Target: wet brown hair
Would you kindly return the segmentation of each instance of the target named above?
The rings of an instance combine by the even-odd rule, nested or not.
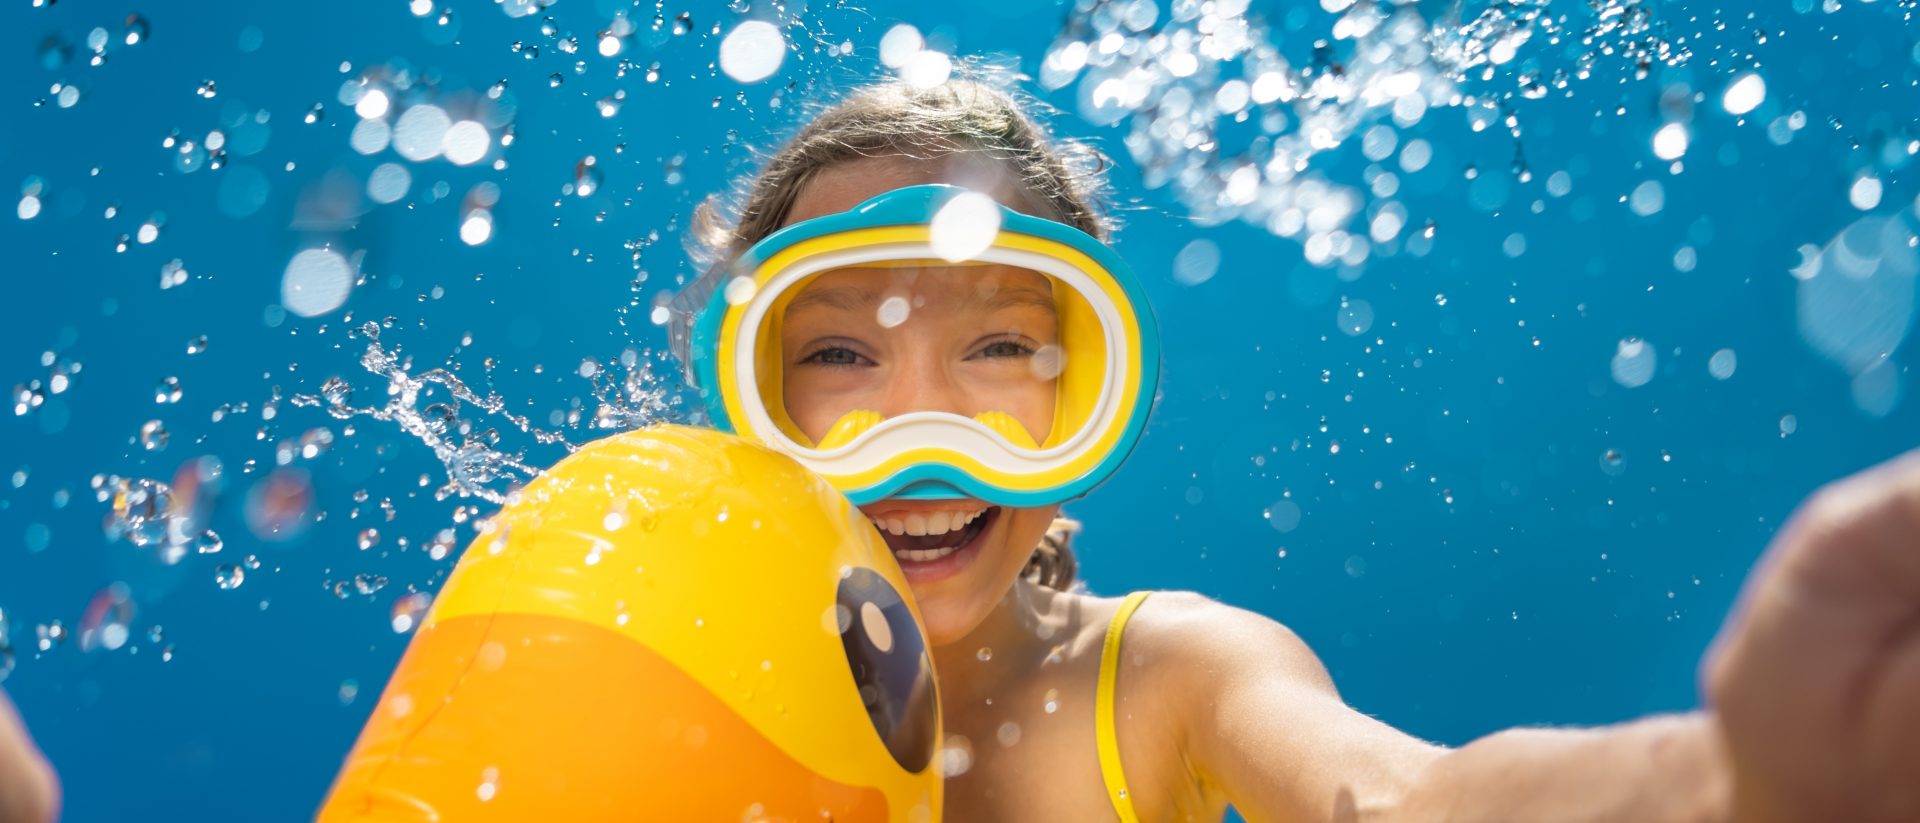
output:
[[[691,364],[687,351],[692,317],[720,285],[735,258],[786,223],[800,191],[823,170],[842,163],[871,158],[896,158],[909,161],[978,163],[1007,174],[1015,186],[1013,208],[1063,223],[1104,241],[1111,229],[1105,189],[1106,157],[1091,145],[1071,138],[1055,138],[1035,115],[1044,105],[1015,91],[1012,76],[965,65],[956,67],[956,78],[930,88],[919,88],[894,79],[862,86],[818,111],[732,192],[710,196],[697,208],[688,237],[689,250],[704,272],[672,301],[670,338],[683,363]],[[1077,565],[1069,543],[1080,524],[1067,518],[1057,518],[1022,574],[1032,581],[1063,591],[1073,584]]]

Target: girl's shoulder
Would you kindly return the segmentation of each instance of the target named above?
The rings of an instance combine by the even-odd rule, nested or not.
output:
[[[1205,689],[1221,683],[1223,675],[1258,672],[1265,677],[1297,678],[1311,686],[1330,686],[1330,680],[1321,661],[1298,635],[1275,619],[1189,591],[1168,590],[1150,592],[1126,620],[1119,649],[1121,667],[1129,673],[1140,672],[1163,687],[1182,691],[1189,686]],[[1126,601],[1125,597],[1091,598],[1089,611],[1098,610],[1110,622]]]

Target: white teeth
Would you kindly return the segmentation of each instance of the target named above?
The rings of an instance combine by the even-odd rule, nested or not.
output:
[[[907,562],[927,562],[943,558],[958,550],[957,546],[937,549],[921,550],[900,550],[895,552],[897,559]]]
[[[936,536],[965,528],[984,514],[986,509],[970,513],[948,512],[936,512],[931,514],[909,513],[903,517],[871,518],[877,529],[895,535]]]

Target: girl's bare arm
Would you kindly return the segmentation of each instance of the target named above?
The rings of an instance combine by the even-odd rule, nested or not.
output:
[[[55,819],[58,807],[58,791],[53,772],[29,737],[4,692],[0,692],[0,823],[46,823]]]

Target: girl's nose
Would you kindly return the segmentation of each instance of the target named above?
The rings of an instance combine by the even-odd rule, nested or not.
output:
[[[942,411],[965,416],[971,413],[968,394],[943,364],[933,357],[917,357],[903,364],[896,372],[885,393],[883,415],[890,417],[917,411]]]

